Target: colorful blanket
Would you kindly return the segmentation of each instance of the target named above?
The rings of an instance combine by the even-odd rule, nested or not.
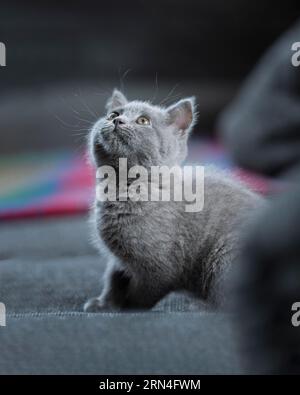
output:
[[[0,160],[0,218],[4,219],[37,216],[43,215],[66,214],[82,212],[86,211],[90,203],[93,192],[93,179],[92,172],[85,159],[84,155],[79,155],[68,152],[54,152],[54,153],[23,155],[12,157],[5,157]]]
[[[94,172],[90,167],[83,153],[75,153],[68,151],[60,151],[49,153],[3,157],[0,160],[0,219],[8,219],[38,216],[74,214],[87,211],[92,201],[94,192]],[[272,185],[269,180],[247,172],[234,166],[224,149],[214,142],[193,140],[190,145],[190,151],[188,163],[197,163],[203,165],[213,164],[222,168],[229,169],[233,175],[239,178],[256,191],[265,194],[269,192]]]

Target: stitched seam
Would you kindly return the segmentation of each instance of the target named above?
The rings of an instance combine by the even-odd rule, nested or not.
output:
[[[7,318],[19,319],[26,318],[41,318],[58,317],[62,318],[67,317],[80,317],[85,318],[108,317],[110,318],[122,316],[150,317],[157,317],[173,315],[207,316],[209,315],[218,316],[223,315],[222,313],[200,312],[167,312],[151,311],[149,312],[105,312],[95,313],[73,312],[48,312],[17,313],[11,313],[7,314]]]

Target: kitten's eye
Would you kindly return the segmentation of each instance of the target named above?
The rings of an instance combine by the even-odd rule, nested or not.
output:
[[[112,112],[112,113],[108,115],[107,119],[110,120],[112,120],[120,115],[118,112]]]
[[[140,125],[149,125],[150,123],[150,119],[148,117],[144,116],[140,116],[136,121],[136,123],[138,123]]]

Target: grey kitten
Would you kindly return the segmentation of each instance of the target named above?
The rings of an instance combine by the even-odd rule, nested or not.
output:
[[[201,212],[191,213],[185,211],[185,203],[172,200],[168,202],[134,201],[95,202],[92,214],[92,220],[96,242],[101,252],[107,255],[107,267],[104,277],[104,287],[100,296],[89,300],[84,307],[85,311],[98,311],[108,309],[139,309],[150,308],[170,292],[182,290],[190,292],[202,299],[214,303],[219,303],[222,299],[221,281],[228,266],[237,254],[242,227],[259,203],[259,197],[224,174],[213,170],[205,171],[204,208]],[[108,165],[113,166],[118,173],[118,158],[123,157],[127,158],[129,167],[137,164],[146,167],[161,165],[180,165],[187,155],[187,140],[196,119],[194,98],[183,99],[166,109],[146,102],[136,101],[128,102],[124,95],[116,89],[107,104],[108,113],[95,124],[89,136],[89,144],[90,154],[95,166]]]

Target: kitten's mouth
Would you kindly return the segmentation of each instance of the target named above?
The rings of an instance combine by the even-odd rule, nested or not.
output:
[[[105,127],[104,127],[98,132],[94,141],[95,146],[102,146],[108,151],[113,151],[111,150],[117,149],[121,146],[128,145],[128,132],[125,131],[127,130],[122,128],[118,125],[110,125]]]
[[[102,128],[100,133],[103,135],[109,135],[113,133],[115,133],[121,131],[120,127],[117,125],[111,125],[110,127],[106,127]]]
[[[125,133],[127,130],[126,126],[124,127],[123,125],[123,127],[119,125],[121,124],[117,123],[116,123],[113,128],[112,131],[115,132],[119,132],[123,133],[121,132]]]
[[[114,125],[110,125],[112,126],[102,128],[102,129],[98,131],[98,135],[102,136],[106,136],[105,137],[110,135],[111,133],[115,131],[115,127]]]

